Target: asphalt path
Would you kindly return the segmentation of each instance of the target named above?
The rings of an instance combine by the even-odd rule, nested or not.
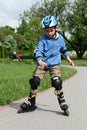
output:
[[[74,76],[63,83],[63,88],[65,95],[66,100],[69,106],[69,112],[70,112],[69,116],[65,116],[61,110],[58,103],[55,95],[54,94],[54,88],[51,88],[43,92],[37,94],[37,109],[34,111],[25,113],[17,114],[17,111],[21,103],[25,100],[27,100],[25,98],[12,103],[9,105],[4,107],[0,107],[0,130],[87,130],[87,67],[74,67],[77,69],[78,73]]]

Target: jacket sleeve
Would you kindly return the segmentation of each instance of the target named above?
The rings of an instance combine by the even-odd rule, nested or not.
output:
[[[37,47],[36,52],[36,53],[35,57],[37,61],[40,60],[42,60],[43,56],[43,43],[40,39]]]
[[[67,52],[67,48],[64,41],[63,36],[62,38],[62,45],[60,51],[65,57],[69,56],[69,53]]]

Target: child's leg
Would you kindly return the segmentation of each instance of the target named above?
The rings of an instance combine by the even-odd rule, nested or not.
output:
[[[33,108],[31,107],[35,107],[36,101],[37,90],[39,85],[40,85],[40,80],[42,79],[45,72],[45,70],[39,67],[37,67],[34,72],[33,75],[33,77],[29,80],[30,88],[29,96],[27,101],[22,103],[21,106],[22,109],[27,110]]]
[[[56,95],[61,109],[64,110],[68,109],[68,105],[67,105],[65,100],[64,93],[62,90],[58,91],[59,90],[55,90],[55,95]]]
[[[31,78],[29,82],[31,86],[31,88],[29,94],[28,100],[27,101],[22,103],[21,106],[22,109],[27,110],[31,109],[31,108],[35,107],[36,101],[37,89],[40,83],[40,78],[36,76],[35,75],[32,79]]]
[[[64,110],[68,109],[68,106],[65,101],[64,94],[62,88],[62,81],[60,77],[61,75],[60,76],[60,71],[59,66],[56,66],[50,69],[50,71],[51,81],[52,85],[55,89],[55,93],[57,97],[59,104],[62,110]]]

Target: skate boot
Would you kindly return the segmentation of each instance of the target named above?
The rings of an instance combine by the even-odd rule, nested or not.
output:
[[[27,101],[22,103],[20,106],[20,108],[17,113],[21,113],[25,112],[34,111],[37,107],[36,105],[35,107],[36,98],[36,94],[31,94],[30,92],[30,95]]]
[[[66,103],[63,92],[60,92],[57,96],[58,100],[61,110],[63,110],[65,114],[65,115],[69,116],[68,105]]]

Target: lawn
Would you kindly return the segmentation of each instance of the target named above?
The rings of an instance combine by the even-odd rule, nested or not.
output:
[[[76,67],[77,66],[87,66],[87,57],[85,60],[81,59],[82,60],[73,60]],[[62,60],[62,64],[68,65],[67,61],[66,60]]]
[[[14,62],[10,61],[12,62],[7,62],[3,64],[4,63],[0,63],[0,74],[1,72],[0,77],[0,106],[5,105],[11,103],[11,102],[27,96],[28,96],[29,89],[29,85],[28,81],[32,76],[33,71],[35,67],[35,63],[33,61],[29,62],[28,61],[20,62]],[[60,66],[63,81],[69,78],[74,75],[77,71],[74,69],[73,69],[66,67],[61,66],[61,68]],[[50,83],[49,73],[47,72],[42,81],[41,82],[41,83],[39,87],[39,91],[42,91],[50,87],[51,87],[51,81]]]

